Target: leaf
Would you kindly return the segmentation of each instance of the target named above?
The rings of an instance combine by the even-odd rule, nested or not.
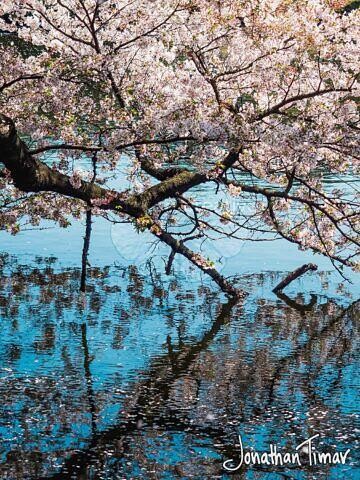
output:
[[[255,99],[251,94],[245,93],[244,93],[237,98],[235,105],[236,110],[238,111],[243,108],[246,103],[250,103],[254,105],[255,107],[257,104],[257,103]]]
[[[302,113],[300,109],[299,108],[295,106],[292,106],[286,110],[286,113],[289,117],[296,118]]]
[[[331,88],[335,88],[333,80],[330,78],[328,78],[324,80],[325,85]]]

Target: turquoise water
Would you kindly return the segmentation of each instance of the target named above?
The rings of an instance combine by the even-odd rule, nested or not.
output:
[[[249,294],[244,302],[236,304],[225,297],[211,281],[191,268],[185,260],[176,258],[173,275],[165,276],[163,263],[169,251],[164,247],[154,248],[149,237],[135,233],[131,225],[112,225],[102,218],[94,222],[89,259],[88,291],[85,296],[79,292],[81,254],[84,230],[83,222],[75,222],[67,231],[45,224],[46,230],[24,232],[14,237],[2,232],[0,236],[0,318],[2,329],[0,344],[0,479],[72,478],[77,479],[228,479],[359,479],[357,451],[359,439],[359,282],[355,274],[346,272],[353,283],[345,282],[326,259],[303,252],[284,242],[226,242],[203,246],[205,253],[215,260],[223,274],[237,277],[237,283]],[[238,435],[242,436],[245,448],[263,452],[269,451],[269,444],[276,444],[280,450],[295,451],[296,446],[317,433],[316,447],[319,452],[351,450],[346,465],[308,466],[306,453],[302,453],[303,466],[245,466],[230,475],[222,466],[224,460],[239,459]],[[279,298],[271,291],[285,274],[308,261],[318,263],[319,270],[293,282]]]

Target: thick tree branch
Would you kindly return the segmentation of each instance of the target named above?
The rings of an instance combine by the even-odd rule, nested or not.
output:
[[[212,266],[210,262],[201,257],[199,254],[195,253],[186,246],[183,241],[178,240],[155,224],[151,230],[154,235],[169,246],[172,250],[173,256],[177,253],[181,254],[197,267],[212,278],[219,286],[222,290],[232,297],[244,297],[246,294],[235,287]]]
[[[44,163],[38,160],[31,155],[26,145],[18,135],[13,121],[0,113],[0,160],[10,172],[13,180],[16,187],[25,192],[31,192],[50,191],[54,192],[82,200],[89,204],[94,200],[106,200],[110,192],[94,183],[81,181],[80,186],[74,186],[70,177],[50,168]],[[119,194],[113,201],[113,208],[120,207],[126,207],[120,198]]]
[[[31,192],[50,191],[82,200],[89,205],[98,200],[102,201],[99,206],[103,209],[116,211],[127,214],[136,219],[140,219],[147,214],[148,209],[166,199],[180,195],[189,189],[211,180],[205,173],[190,172],[185,170],[171,178],[167,179],[139,194],[126,197],[122,193],[108,191],[92,182],[81,181],[79,185],[75,185],[70,177],[50,168],[44,163],[34,158],[30,153],[25,143],[19,138],[13,121],[0,113],[0,160],[11,173],[12,178],[16,187],[25,192]],[[148,227],[152,226],[152,231],[158,238],[171,247],[172,251],[182,255],[212,278],[220,287],[224,291],[230,295],[238,297],[243,294],[234,287],[211,266],[198,255],[193,252],[182,243],[163,230],[152,219]],[[238,157],[238,152],[230,152],[224,161],[222,167],[224,171],[235,163]]]
[[[283,279],[273,290],[274,294],[281,291],[292,282],[309,271],[315,271],[318,269],[317,265],[310,263],[302,266],[292,272]]]

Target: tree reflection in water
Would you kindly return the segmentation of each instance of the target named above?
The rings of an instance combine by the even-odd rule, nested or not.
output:
[[[152,267],[147,275],[136,268],[89,268],[86,296],[77,292],[81,271],[72,268],[62,269],[54,259],[38,259],[36,264],[26,267],[17,263],[14,258],[3,256],[1,260],[0,303],[2,323],[0,392],[1,396],[1,479],[73,478],[78,479],[227,478],[222,467],[223,459],[238,458],[237,437],[240,431],[247,445],[266,452],[271,442],[292,451],[296,445],[313,434],[320,433],[322,441],[341,450],[357,445],[354,399],[356,350],[359,334],[358,324],[359,304],[344,295],[341,302],[335,297],[320,295],[307,298],[283,295],[262,297],[256,294],[268,278],[261,275],[242,278],[250,296],[242,304],[224,300],[207,286],[200,286],[195,294],[192,286],[187,290],[183,280],[164,278]],[[232,478],[352,478],[354,455],[347,467],[287,469],[243,468]]]

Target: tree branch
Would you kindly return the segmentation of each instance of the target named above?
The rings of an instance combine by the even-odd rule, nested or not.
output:
[[[310,263],[302,266],[292,272],[283,279],[273,290],[274,294],[282,290],[292,282],[309,271],[315,271],[318,269],[317,265]]]
[[[6,88],[10,88],[13,85],[21,81],[26,80],[33,80],[42,79],[43,77],[43,75],[39,74],[40,75],[33,74],[35,75],[23,75],[4,83],[0,86],[0,92],[4,91]]]
[[[121,212],[129,215],[135,219],[139,219],[147,214],[148,209],[166,199],[177,196],[191,188],[202,183],[210,181],[209,177],[204,173],[184,171],[146,190],[141,194],[126,197],[123,193],[109,191],[92,182],[81,181],[77,187],[70,177],[50,168],[44,163],[32,157],[26,145],[18,136],[14,122],[4,115],[0,113],[0,160],[11,173],[12,178],[16,187],[25,192],[31,192],[50,191],[85,201],[90,206],[94,200],[101,200],[99,208]],[[152,219],[151,224],[151,230],[158,238],[171,247],[172,251],[181,254],[213,279],[220,287],[224,291],[230,295],[238,297],[244,295],[234,287],[199,255],[194,253],[182,243],[176,240],[169,234],[165,232]],[[223,162],[223,170],[230,168],[236,161],[238,157],[238,152],[230,152]]]
[[[198,254],[194,252],[184,245],[184,242],[177,240],[171,235],[163,230],[154,221],[154,226],[151,230],[154,235],[169,246],[172,250],[173,257],[177,253],[181,254],[197,267],[212,278],[219,286],[222,290],[232,297],[240,298],[245,296],[245,293],[235,287],[212,266],[209,261],[206,260]]]
[[[265,111],[255,117],[255,121],[261,120],[268,116],[273,114],[277,114],[281,113],[281,108],[292,103],[306,99],[311,98],[330,93],[341,92],[349,92],[352,90],[349,88],[337,88],[339,89],[332,88],[327,89],[320,89],[315,91],[297,95],[292,97],[286,98],[282,101]]]

